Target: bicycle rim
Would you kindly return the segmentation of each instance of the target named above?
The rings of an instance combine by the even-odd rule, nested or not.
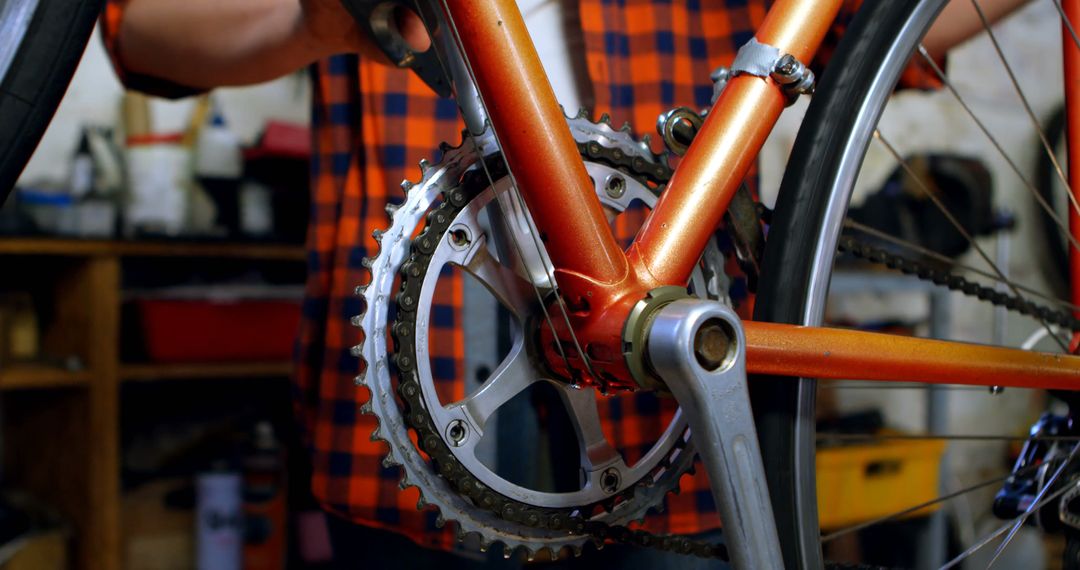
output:
[[[0,43],[0,83],[3,82],[19,49],[23,42],[38,6],[38,0],[5,0],[0,6],[0,37],[5,38],[4,42]]]
[[[72,77],[101,10],[104,0],[0,0],[0,204],[4,201],[43,134],[62,98]]]
[[[846,33],[822,78],[798,135],[782,183],[766,249],[754,320],[816,326],[821,324],[836,247],[854,184],[880,115],[901,74],[925,32],[947,0],[885,0],[865,3]],[[751,396],[786,567],[807,569],[823,567],[818,520],[815,469],[815,427],[816,383],[815,379],[757,378],[751,384]]]

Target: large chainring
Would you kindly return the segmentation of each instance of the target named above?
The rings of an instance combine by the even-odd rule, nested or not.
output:
[[[678,412],[652,449],[630,466],[602,438],[594,390],[578,390],[553,382],[576,425],[584,475],[582,489],[567,493],[543,493],[505,481],[475,457],[474,449],[492,412],[531,383],[545,381],[544,373],[528,356],[526,331],[530,321],[542,318],[533,285],[551,287],[533,266],[547,261],[528,254],[531,242],[508,248],[506,234],[523,235],[534,230],[514,200],[492,136],[467,137],[461,148],[443,147],[444,157],[437,166],[422,163],[423,177],[418,184],[403,183],[407,200],[399,207],[388,207],[393,222],[386,232],[375,232],[381,248],[377,256],[364,262],[371,272],[370,284],[357,288],[366,303],[365,312],[353,320],[364,332],[363,342],[353,350],[366,364],[358,381],[373,393],[361,410],[377,417],[379,425],[372,437],[390,447],[384,464],[403,468],[402,488],[415,485],[422,495],[417,508],[435,507],[439,512],[438,522],[456,522],[459,540],[473,537],[483,550],[498,540],[508,552],[523,547],[527,557],[553,558],[565,547],[578,554],[586,542],[612,538],[711,556],[723,555],[721,549],[674,537],[656,537],[621,526],[642,519],[649,509],[660,506],[668,492],[677,490],[679,477],[692,468],[694,453],[684,418]],[[479,391],[459,403],[442,405],[432,382],[427,336],[432,297],[442,267],[458,266],[484,283],[515,318],[518,333],[509,356]],[[670,170],[664,161],[627,133],[579,116],[568,120],[603,204],[615,215],[637,200],[651,208],[657,197],[645,182],[663,183]],[[691,288],[714,295],[727,289],[720,252],[711,245]],[[399,380],[394,383],[389,364],[388,343],[392,339]],[[386,335],[391,301],[396,301],[397,318]],[[493,215],[482,224],[478,215],[485,210]],[[416,433],[419,449],[409,436],[410,427]],[[611,180],[622,179],[613,190]],[[423,232],[411,239],[425,222]],[[503,247],[488,247],[492,240]],[[508,266],[498,261],[514,259]]]

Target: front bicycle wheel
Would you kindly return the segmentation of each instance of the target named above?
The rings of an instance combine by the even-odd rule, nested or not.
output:
[[[867,1],[850,26],[822,78],[800,130],[785,174],[769,232],[754,316],[755,320],[814,326],[821,325],[839,236],[857,175],[881,112],[923,35],[947,0]],[[815,417],[817,385],[815,379],[756,379],[750,384],[753,406],[786,567],[792,569],[811,569],[823,567],[815,476]]]
[[[73,75],[103,4],[103,0],[0,0],[0,205],[4,201],[33,152],[57,108]]]

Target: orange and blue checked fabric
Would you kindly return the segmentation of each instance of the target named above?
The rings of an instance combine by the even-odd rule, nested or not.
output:
[[[353,383],[361,365],[349,350],[359,342],[359,331],[348,321],[362,309],[353,289],[368,279],[361,260],[377,252],[372,232],[387,227],[386,203],[402,201],[401,180],[418,180],[420,159],[438,160],[440,141],[459,142],[461,123],[454,102],[435,97],[414,74],[342,54],[314,64],[310,70],[313,86],[312,204],[308,242],[308,274],[293,386],[295,408],[311,455],[313,495],[331,512],[354,521],[404,533],[421,544],[444,548],[454,543],[449,530],[435,528],[435,513],[416,511],[416,490],[400,491],[398,470],[380,465],[386,449],[369,439],[376,421],[358,410],[369,395]],[[597,115],[606,111],[618,125],[627,120],[639,135],[651,131],[658,114],[679,104],[703,109],[711,99],[710,71],[733,60],[738,48],[749,40],[766,15],[766,0],[582,0],[578,1]],[[674,403],[645,396],[626,395],[602,401],[601,416],[613,445],[638,458],[663,427]],[[463,397],[462,287],[442,287],[437,296],[432,348],[438,385],[456,397]],[[703,469],[683,478],[681,495],[669,497],[666,510],[649,518],[645,527],[660,533],[696,533],[719,525]],[[103,22],[106,42],[114,54],[125,2],[139,0],[110,0]],[[166,94],[178,94],[177,87],[151,78],[126,76],[127,85]]]

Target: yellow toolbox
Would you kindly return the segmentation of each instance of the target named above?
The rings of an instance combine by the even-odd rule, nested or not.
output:
[[[939,497],[939,473],[946,442],[938,440],[898,440],[879,440],[871,444],[847,445],[833,447],[819,447],[816,454],[817,485],[821,529],[836,529],[892,514],[932,500]],[[937,509],[936,504],[909,514],[904,518],[927,515]]]

